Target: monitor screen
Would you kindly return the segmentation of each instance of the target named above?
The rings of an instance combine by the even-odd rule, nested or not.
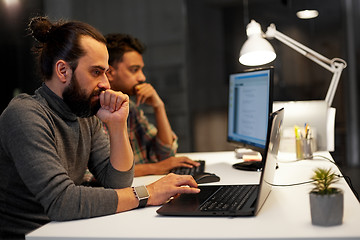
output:
[[[245,147],[261,152],[265,149],[269,116],[272,111],[272,95],[273,73],[273,68],[268,68],[264,69],[254,69],[243,72],[230,75],[229,90],[228,115],[228,125],[227,140]]]

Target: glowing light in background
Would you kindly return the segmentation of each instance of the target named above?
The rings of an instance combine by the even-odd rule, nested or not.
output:
[[[7,7],[15,7],[19,5],[20,4],[20,0],[3,0],[3,1]]]
[[[297,18],[303,19],[307,19],[316,18],[319,14],[320,13],[316,10],[301,10],[303,11],[299,11],[295,14],[299,17]]]
[[[7,20],[11,25],[15,24],[14,21],[17,21],[20,13],[21,11],[21,0],[2,0],[3,4],[4,2],[5,9],[5,13],[7,16]]]

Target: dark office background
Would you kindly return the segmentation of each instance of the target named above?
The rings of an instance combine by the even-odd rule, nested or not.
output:
[[[88,22],[105,34],[112,32],[123,32],[132,34],[142,40],[148,48],[144,56],[146,66],[145,71],[148,81],[153,84],[166,104],[170,121],[179,138],[179,152],[231,150],[235,147],[225,142],[228,78],[229,74],[247,69],[238,62],[239,51],[246,38],[245,27],[252,18],[260,23],[264,32],[270,23],[274,23],[279,31],[300,42],[330,59],[336,57],[346,60],[348,64],[342,75],[333,103],[336,110],[335,150],[332,154],[337,163],[358,183],[360,174],[359,143],[358,77],[360,36],[354,25],[359,22],[360,10],[360,2],[356,0],[171,0],[57,0],[0,0],[0,8],[1,84],[2,88],[0,112],[5,108],[12,97],[20,92],[32,93],[42,82],[37,76],[33,57],[30,51],[33,41],[27,34],[26,29],[29,18],[38,15],[46,15],[55,20],[63,18]],[[296,100],[321,100],[325,98],[332,74],[318,65],[276,40],[270,40],[278,56],[273,64],[275,69],[274,99],[283,101]],[[316,19],[302,20],[296,17],[296,10],[314,8],[320,12]]]

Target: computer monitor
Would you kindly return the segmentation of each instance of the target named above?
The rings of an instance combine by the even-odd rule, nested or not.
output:
[[[248,148],[263,154],[265,150],[269,116],[272,111],[273,101],[273,83],[274,69],[270,66],[269,68],[251,69],[243,72],[230,75],[229,84],[228,120],[227,141],[235,144],[239,147]],[[235,165],[243,170],[257,170],[249,163]]]

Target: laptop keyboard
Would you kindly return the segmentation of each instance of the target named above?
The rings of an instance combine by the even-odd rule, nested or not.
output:
[[[180,167],[172,169],[170,172],[173,173],[180,175],[189,175],[194,176],[198,174],[203,173],[205,169],[205,160],[198,160],[195,162],[199,162],[201,164],[197,167],[195,167],[195,166],[191,168],[184,167]]]
[[[246,202],[255,191],[259,185],[229,185],[227,186],[223,186],[201,205],[200,208],[201,211],[236,211],[242,208]]]

